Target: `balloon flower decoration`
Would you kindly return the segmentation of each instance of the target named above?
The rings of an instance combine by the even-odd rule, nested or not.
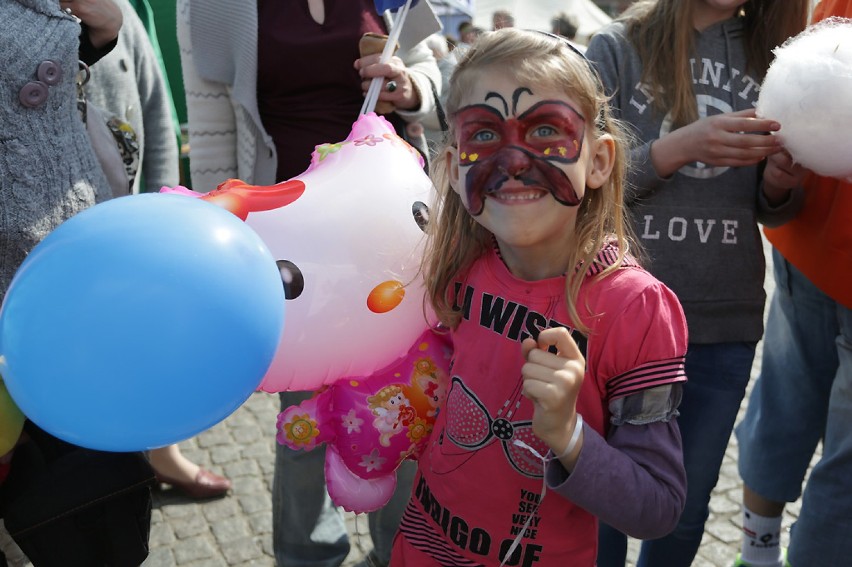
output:
[[[284,318],[284,291],[270,251],[256,233],[227,211],[202,201],[171,195],[145,194],[122,197],[96,205],[64,222],[32,250],[13,278],[0,311],[0,373],[13,400],[26,416],[47,432],[74,444],[99,450],[136,451],[168,445],[191,437],[229,416],[256,390],[271,363],[281,335]]]
[[[445,398],[448,382],[447,373],[450,351],[446,336],[427,330],[407,353],[396,362],[366,378],[348,378],[325,388],[312,398],[297,406],[290,406],[278,416],[277,441],[293,449],[312,450],[318,443],[327,443],[325,472],[329,495],[335,503],[347,510],[361,513],[378,509],[390,499],[396,484],[395,471],[404,459],[418,457],[431,431],[437,414]]]
[[[774,50],[775,57],[762,84],[756,110],[759,116],[776,120],[782,125],[778,135],[795,162],[823,176],[852,179],[852,160],[849,155],[852,144],[852,70],[852,19],[833,17],[815,24]]]

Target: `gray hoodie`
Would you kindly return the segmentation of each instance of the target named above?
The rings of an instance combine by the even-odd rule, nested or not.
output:
[[[651,272],[675,292],[685,308],[691,343],[710,343],[759,340],[763,334],[764,280],[765,265],[761,238],[757,221],[773,227],[792,218],[802,202],[800,192],[794,192],[786,203],[774,208],[767,203],[761,190],[761,168],[757,166],[741,167],[716,167],[700,163],[687,164],[669,178],[658,177],[650,161],[650,144],[671,130],[670,115],[663,116],[652,108],[650,90],[641,83],[642,64],[630,41],[626,38],[624,25],[617,21],[593,37],[586,54],[597,66],[617,116],[630,125],[636,138],[631,155],[631,168],[627,197],[638,237],[648,252]],[[752,108],[756,105],[762,78],[747,70],[741,19],[733,18],[696,33],[694,57],[690,59],[694,87],[700,117]]]

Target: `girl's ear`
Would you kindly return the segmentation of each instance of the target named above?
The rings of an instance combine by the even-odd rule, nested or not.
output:
[[[586,178],[586,186],[592,189],[597,189],[603,186],[609,178],[612,172],[615,162],[615,155],[616,147],[614,139],[608,134],[604,134],[591,143]]]
[[[458,149],[452,145],[445,148],[444,155],[445,165],[451,187],[457,194],[461,195],[461,189],[459,185],[459,166]]]

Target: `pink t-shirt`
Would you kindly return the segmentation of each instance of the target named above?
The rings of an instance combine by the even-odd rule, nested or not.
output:
[[[464,317],[452,336],[455,347],[448,399],[438,418],[428,446],[421,458],[412,496],[401,529],[410,545],[431,556],[441,565],[499,565],[520,532],[524,534],[507,565],[595,565],[597,525],[594,515],[554,493],[540,501],[543,485],[543,462],[513,441],[520,440],[544,456],[549,448],[532,433],[532,404],[521,394],[522,340],[552,326],[573,327],[565,304],[565,277],[530,282],[519,280],[511,274],[494,251],[479,260],[456,286],[456,303]],[[609,415],[607,402],[647,388],[685,380],[683,360],[687,342],[685,321],[679,302],[670,290],[630,260],[624,267],[602,279],[587,276],[577,299],[581,318],[591,331],[588,337],[572,332],[586,358],[586,373],[577,406],[587,425],[605,437]],[[598,256],[605,264],[615,255],[612,246]]]

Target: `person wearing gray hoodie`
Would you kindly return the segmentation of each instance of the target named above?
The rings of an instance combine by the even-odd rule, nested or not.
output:
[[[596,65],[616,115],[630,126],[635,136],[627,197],[638,239],[646,251],[647,268],[676,293],[684,308],[690,333],[680,421],[688,488],[685,510],[672,535],[643,543],[638,566],[690,566],[701,543],[710,499],[741,402],[744,398],[757,343],[763,334],[764,258],[758,223],[777,225],[786,222],[800,209],[804,194],[799,187],[803,174],[770,133],[780,130],[778,122],[756,117],[754,109],[773,48],[805,27],[807,0],[774,3],[769,0],[654,0],[635,3],[624,15],[593,37],[585,55]],[[609,526],[601,525],[598,563],[599,567],[624,566],[627,538]]]

